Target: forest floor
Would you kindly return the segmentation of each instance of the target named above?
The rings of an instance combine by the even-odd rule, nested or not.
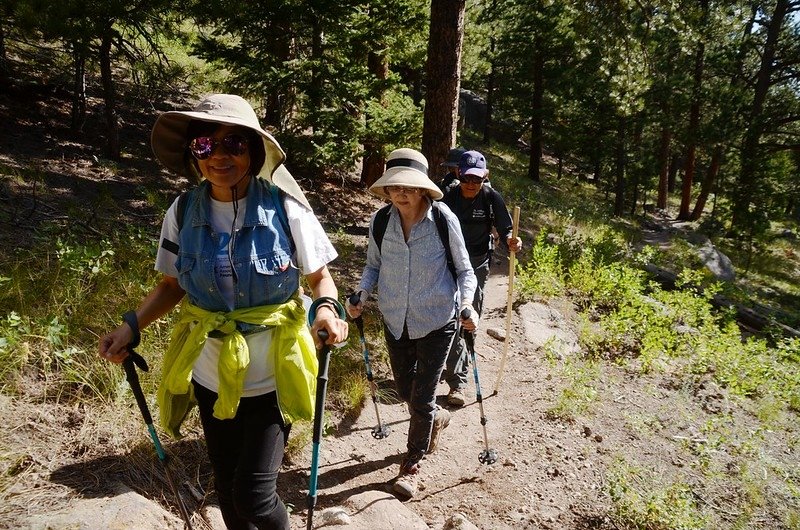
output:
[[[546,341],[542,336],[576,337],[583,323],[568,300],[555,298],[544,303],[514,303],[504,375],[497,394],[492,394],[505,344],[487,334],[487,329],[505,330],[508,286],[508,257],[498,253],[487,286],[486,308],[475,343],[489,447],[499,456],[495,464],[483,464],[477,459],[486,446],[474,384],[466,407],[454,410],[438,451],[423,460],[420,495],[404,503],[435,530],[458,511],[480,529],[756,528],[761,529],[796,528],[784,514],[798,510],[798,497],[786,498],[778,487],[785,479],[778,470],[788,470],[798,480],[798,427],[764,431],[750,406],[735,399],[704,376],[679,380],[666,373],[645,374],[634,365],[605,363],[587,373],[571,362],[573,341]],[[80,498],[116,498],[112,479],[122,477],[127,486],[176,513],[162,478],[152,478],[152,449],[136,431],[137,447],[114,436],[121,423],[141,427],[131,409],[97,419],[84,405],[42,401],[36,389],[48,383],[40,381],[20,396],[0,395],[0,421],[3,425],[0,528],[100,528],[96,513],[71,526],[47,523],[49,514],[66,510]],[[154,190],[163,197],[174,197],[182,183],[168,178],[148,157],[146,132],[155,114],[143,113],[136,128],[130,115],[127,141],[137,143],[136,154],[118,166],[100,163],[87,143],[98,140],[97,128],[92,127],[80,143],[66,133],[66,103],[24,102],[0,97],[0,118],[7,132],[0,136],[0,169],[10,175],[15,167],[40,167],[42,176],[38,192],[28,183],[6,178],[0,191],[6,208],[14,210],[0,228],[0,243],[5,250],[28,244],[38,221],[69,217],[69,209],[107,193],[121,208],[115,222],[159,224],[155,206],[141,198]],[[409,418],[403,405],[391,399],[389,372],[385,362],[375,362],[381,390],[380,414],[393,433],[380,441],[369,434],[376,424],[375,409],[368,399],[357,418],[337,419],[322,441],[317,511],[342,504],[349,497],[368,490],[387,491],[404,451]],[[381,203],[352,182],[300,182],[338,248],[348,248],[332,268],[342,294],[355,286],[363,266],[368,218]],[[293,506],[292,528],[304,528],[309,464],[307,450],[284,464],[279,486],[283,499]],[[198,432],[189,428],[187,440],[166,444],[182,467],[181,477],[208,486],[209,473]],[[743,507],[740,486],[731,488],[725,475],[739,472],[740,456],[725,448],[757,443],[762,467],[754,470],[760,497]],[[710,516],[694,525],[635,525],[639,506],[651,520],[669,521],[669,514],[652,514],[652,510],[679,509],[684,499],[681,484],[692,486],[691,502]],[[567,417],[552,413],[569,393],[585,393],[588,404],[584,412]],[[635,497],[659,489],[673,500]],[[366,341],[377,350],[382,337],[369,334]],[[725,443],[710,426],[725,428]],[[442,383],[438,393],[443,403],[448,388]],[[121,468],[141,466],[137,474]],[[200,495],[201,504],[214,502]],[[196,520],[199,528],[211,527]]]

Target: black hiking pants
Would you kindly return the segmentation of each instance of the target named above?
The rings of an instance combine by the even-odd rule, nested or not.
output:
[[[228,530],[289,530],[290,524],[286,507],[277,494],[277,479],[291,425],[284,425],[279,411],[275,392],[253,397],[241,397],[235,418],[222,420],[213,417],[213,407],[217,397],[216,393],[193,381],[195,395],[197,399],[209,457],[213,469],[216,489],[223,518]]]
[[[466,388],[468,379],[469,357],[463,338],[458,337],[453,343],[448,356],[443,376],[451,390],[459,390],[463,392]],[[477,279],[477,286],[472,304],[480,317],[482,315],[484,296],[484,289],[490,270],[490,256],[477,266],[473,265],[473,270]]]

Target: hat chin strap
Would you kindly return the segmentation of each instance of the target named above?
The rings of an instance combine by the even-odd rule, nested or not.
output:
[[[231,194],[235,204],[239,197],[239,193],[238,188],[240,184],[246,177],[250,176],[249,170],[233,184],[230,186]]]

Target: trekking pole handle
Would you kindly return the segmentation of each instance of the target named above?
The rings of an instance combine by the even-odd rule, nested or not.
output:
[[[142,369],[146,371],[147,365],[143,358],[129,347],[129,354],[123,361],[123,367],[126,374],[126,378],[130,386],[145,422],[148,426],[153,424],[152,417],[141,387],[135,364],[141,367],[137,358],[144,364],[145,368]]]
[[[127,357],[131,358],[133,363],[140,368],[143,372],[149,372],[149,368],[145,359],[130,346],[128,348],[129,356]]]
[[[472,308],[466,307],[464,307],[461,312],[460,315],[461,319],[465,320],[471,318],[473,313],[476,311]]]
[[[361,303],[361,299],[360,292],[354,292],[348,296],[348,301],[351,306],[355,306]],[[361,315],[353,319],[362,337],[363,337],[364,333],[363,324],[363,319]]]
[[[462,336],[463,336],[467,346],[470,351],[473,349],[474,341],[474,332],[462,329]],[[460,315],[462,319],[467,319],[471,317],[473,311],[466,307],[462,310]]]

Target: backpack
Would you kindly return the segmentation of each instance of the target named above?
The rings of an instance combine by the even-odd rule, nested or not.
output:
[[[455,282],[457,282],[457,275],[450,248],[450,235],[447,221],[441,210],[438,202],[434,201],[432,204],[433,214],[439,236],[445,250],[448,269],[452,275]],[[387,228],[390,216],[391,204],[382,207],[377,213],[373,225],[373,235],[380,253],[384,236]]]
[[[475,198],[480,201],[482,207],[486,213],[487,232],[489,233],[489,247],[488,251],[490,261],[494,248],[494,240],[492,236],[495,222],[493,195],[497,193],[492,187],[483,185]],[[460,196],[460,191],[456,185],[448,189],[441,201],[447,204],[446,199],[451,193]],[[478,249],[467,247],[467,251],[471,255],[478,252],[485,252],[482,248]],[[453,181],[457,183],[459,181]]]
[[[296,249],[289,226],[288,217],[283,206],[279,188],[273,184],[270,184],[270,191],[273,201],[276,206],[276,211],[279,221],[288,237],[291,248],[291,252],[293,255]],[[188,203],[189,195],[192,190],[180,193],[178,200],[176,218],[180,233],[184,225],[184,219]]]

